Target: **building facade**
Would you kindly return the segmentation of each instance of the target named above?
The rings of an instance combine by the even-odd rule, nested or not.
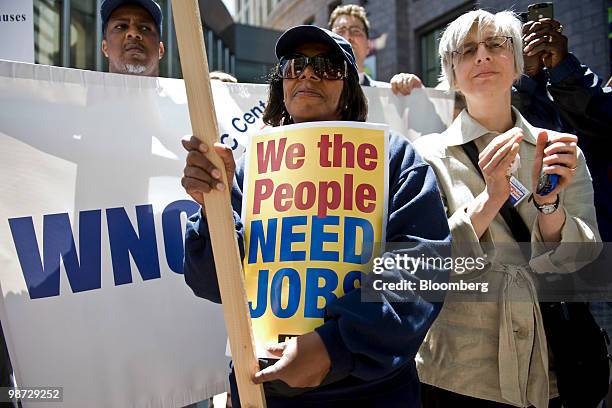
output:
[[[461,0],[429,1],[422,0],[397,0],[393,1],[370,1],[366,6],[371,16],[371,22],[374,27],[384,27],[390,30],[386,48],[380,51],[378,71],[386,80],[397,72],[414,72],[419,74],[429,86],[434,85],[439,71],[439,62],[437,50],[440,35],[446,25],[459,15],[473,8],[482,8],[493,12],[510,9],[516,12],[526,11],[528,5],[537,2],[533,0],[482,0],[477,2]],[[564,34],[568,39],[569,50],[577,56],[580,61],[606,80],[611,75],[608,17],[608,0],[584,0],[579,3],[569,0],[553,1],[555,18],[564,25]],[[388,13],[388,7],[382,7],[382,3],[394,3],[395,14]]]
[[[313,24],[319,26],[326,27],[331,13],[337,6],[344,3],[340,0],[235,0],[236,20],[242,23],[267,27],[283,31],[295,25],[308,24]]]
[[[410,72],[418,74],[428,86],[435,86],[440,69],[437,48],[442,31],[447,24],[461,14],[475,8],[483,8],[493,12],[509,9],[517,12],[526,11],[529,4],[537,2],[533,0],[433,0],[366,0],[354,1],[322,0],[236,0],[236,18],[240,21],[280,30],[299,24],[313,24],[326,27],[332,10],[338,5],[351,3],[363,5],[367,10],[372,29],[371,37],[385,37],[384,45],[376,50],[376,74],[378,80],[388,80],[397,72]],[[564,26],[564,33],[568,38],[569,49],[585,64],[604,79],[611,75],[611,41],[612,37],[609,19],[610,0],[584,0],[578,3],[571,0],[555,0],[554,5],[554,15]]]
[[[235,17],[236,21],[247,25],[264,26],[269,14],[283,1],[281,0],[231,0],[235,2]]]
[[[90,70],[105,71],[109,68],[101,49],[102,35],[102,24],[99,13],[102,0],[33,0],[34,12],[34,29],[35,63]],[[242,25],[236,24],[221,0],[198,0],[201,14],[209,66],[210,70],[220,70],[234,75],[242,82],[265,82],[265,75],[275,63],[275,57],[267,43],[273,43],[280,34],[276,31],[257,27],[246,28]],[[182,78],[182,74],[171,5],[171,0],[156,0],[161,7],[163,15],[162,40],[165,46],[166,53],[160,64],[160,76],[165,77]],[[249,40],[251,46],[247,49],[241,44]]]

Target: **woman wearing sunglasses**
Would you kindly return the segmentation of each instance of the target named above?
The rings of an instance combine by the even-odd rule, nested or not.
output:
[[[414,145],[435,170],[442,192],[453,240],[454,256],[487,259],[487,268],[451,273],[451,279],[488,283],[490,294],[485,298],[457,299],[449,293],[439,317],[429,331],[416,359],[423,387],[423,408],[454,407],[561,407],[549,355],[535,281],[536,277],[574,272],[597,257],[600,247],[593,203],[593,189],[583,155],[576,146],[576,136],[533,128],[511,104],[511,86],[523,71],[523,56],[520,21],[510,12],[491,13],[478,9],[460,16],[446,28],[439,45],[443,77],[453,90],[461,92],[465,98],[467,106],[444,133],[426,136],[417,140]],[[542,173],[558,175],[558,183],[548,191],[537,185]],[[528,191],[520,192],[520,184]]]
[[[269,348],[280,359],[256,374],[253,381],[264,384],[268,407],[420,407],[419,385],[414,358],[424,336],[440,309],[440,304],[427,302],[413,293],[402,299],[391,293],[380,292],[377,302],[361,302],[361,289],[356,289],[325,305],[325,323],[314,331]],[[364,122],[367,116],[367,101],[359,85],[355,58],[350,44],[337,34],[312,26],[297,26],[285,32],[276,43],[276,52],[279,62],[270,80],[269,96],[263,120],[273,126],[314,121],[344,120]],[[411,242],[426,246],[430,243],[448,243],[449,231],[433,172],[419,157],[404,137],[393,135],[389,139],[390,155],[387,242]],[[200,211],[188,221],[185,243],[185,279],[196,295],[217,303],[221,303],[205,216]],[[183,144],[189,152],[182,182],[186,191],[203,206],[210,190],[227,188],[218,171],[203,155],[209,148],[193,138]],[[232,185],[232,201],[239,245],[243,252],[243,227],[240,220],[244,163],[240,162],[236,169],[230,148],[216,143],[213,149],[222,157],[228,176],[227,185]],[[428,270],[430,279],[444,281],[448,275],[446,270]],[[233,406],[240,406],[233,372],[230,376]],[[388,271],[390,275],[407,279],[419,279],[404,271]]]

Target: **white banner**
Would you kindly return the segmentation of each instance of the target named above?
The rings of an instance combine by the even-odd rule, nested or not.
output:
[[[225,390],[228,366],[225,348],[226,335],[220,306],[195,297],[182,277],[184,218],[198,208],[184,192],[180,184],[185,154],[178,140],[191,132],[184,84],[182,80],[136,77],[0,61],[0,290],[0,317],[18,383],[23,387],[50,386],[63,387],[63,407],[181,407]],[[388,89],[368,89],[372,122],[385,122],[412,138],[424,133],[444,130],[451,120],[453,98],[435,90],[419,90],[409,97],[394,97]],[[236,156],[241,154],[251,132],[261,129],[267,89],[265,85],[214,83],[213,92],[223,141],[235,148]],[[23,404],[27,407],[57,407],[57,402]]]
[[[0,59],[34,63],[34,31],[33,0],[0,0]]]

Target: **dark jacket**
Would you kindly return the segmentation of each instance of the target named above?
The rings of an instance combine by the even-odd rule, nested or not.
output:
[[[441,309],[442,304],[426,301],[412,292],[400,299],[395,292],[377,292],[378,302],[362,302],[361,289],[355,289],[344,296],[328,303],[325,310],[325,323],[316,330],[323,340],[331,360],[331,375],[346,374],[344,379],[308,391],[295,398],[284,398],[273,393],[268,383],[265,388],[269,407],[330,406],[354,406],[370,399],[385,406],[420,407],[419,386],[414,359],[426,333]],[[417,154],[410,143],[403,136],[391,135],[389,143],[389,187],[388,220],[386,234],[387,242],[405,242],[420,243],[419,253],[431,244],[447,246],[450,241],[450,233],[434,172]],[[189,219],[186,232],[184,273],[186,281],[196,295],[220,303],[220,298],[206,220],[198,213]],[[243,226],[240,220],[244,166],[242,161],[238,166],[232,190],[232,203],[239,247],[244,258]],[[431,269],[413,274],[400,269],[386,272],[392,279],[403,278],[410,280],[425,278],[439,282],[448,281],[448,271]],[[362,288],[371,283],[374,274],[365,274]]]

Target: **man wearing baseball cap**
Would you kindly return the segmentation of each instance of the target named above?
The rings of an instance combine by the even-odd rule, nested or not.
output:
[[[109,72],[132,75],[151,76],[159,76],[159,62],[164,54],[164,46],[161,40],[162,18],[161,10],[158,4],[152,0],[106,0],[102,3],[100,11],[103,28],[103,34],[102,49],[109,62]]]

